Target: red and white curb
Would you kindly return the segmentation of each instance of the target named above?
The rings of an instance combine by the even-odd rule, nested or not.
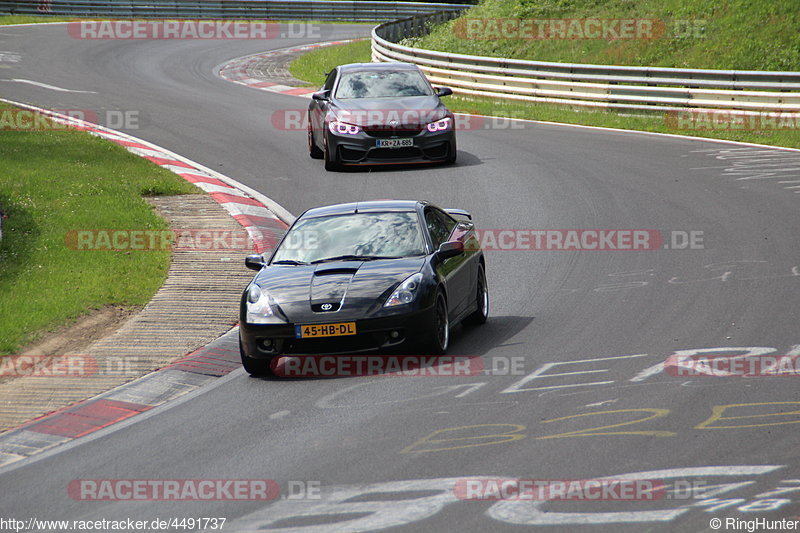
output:
[[[227,62],[218,68],[218,76],[228,81],[249,87],[274,93],[297,96],[308,97],[318,89],[306,87],[294,87],[250,77],[248,73],[253,66],[263,59],[279,55],[301,52],[307,52],[319,48],[350,43],[361,39],[342,40],[318,43],[269,51],[241,57]]]
[[[0,470],[12,464],[73,440],[95,434],[113,425],[128,421],[132,423],[142,419],[134,418],[216,381],[241,367],[238,343],[238,327],[194,352],[163,368],[89,399],[79,402],[30,421],[0,436]]]
[[[130,419],[206,385],[240,367],[238,341],[238,327],[196,351],[161,369],[99,395],[37,418],[0,436],[0,469],[11,464],[72,440],[100,431],[110,426]],[[42,114],[58,122],[103,138],[124,147],[129,151],[175,173],[205,191],[245,228],[253,241],[255,250],[260,253],[272,248],[294,219],[291,213],[264,195],[222,174],[156,145],[127,134],[30,105],[0,98],[4,102]]]
[[[26,104],[0,98],[1,101],[45,115],[55,121],[103,138],[124,147],[129,151],[151,161],[157,165],[178,175],[206,192],[246,229],[254,244],[255,250],[260,253],[274,247],[278,234],[282,234],[294,220],[293,215],[271,199],[247,186],[202,165],[161,147],[130,135],[58,113]]]

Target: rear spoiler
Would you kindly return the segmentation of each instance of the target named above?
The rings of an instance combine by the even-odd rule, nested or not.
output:
[[[472,220],[472,215],[468,212],[466,210],[458,209],[445,209],[445,213],[446,212],[451,215],[457,217],[463,217],[469,219],[467,220]]]

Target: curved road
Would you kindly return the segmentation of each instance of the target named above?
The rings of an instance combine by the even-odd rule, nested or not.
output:
[[[259,51],[368,33],[368,26],[330,25],[320,37],[263,41],[92,41],[71,39],[63,25],[0,28],[0,49],[21,54],[20,62],[0,64],[0,95],[52,109],[124,110],[139,113],[139,128],[119,128],[218,170],[273,198],[294,214],[324,203],[379,198],[425,198],[443,206],[469,209],[482,229],[651,229],[702,233],[702,247],[645,251],[489,251],[487,255],[493,314],[487,326],[454,331],[451,353],[478,356],[495,372],[466,377],[257,380],[237,371],[184,399],[0,471],[0,506],[5,517],[73,520],[226,516],[225,531],[490,531],[530,529],[580,531],[709,531],[711,518],[747,520],[797,517],[800,512],[798,432],[800,417],[797,377],[675,377],[657,366],[677,351],[740,348],[707,353],[800,355],[797,303],[800,299],[799,154],[727,144],[535,123],[492,123],[460,134],[457,166],[328,173],[306,154],[305,131],[276,129],[271,117],[305,107],[305,100],[256,90],[222,81],[213,72],[223,61]],[[274,479],[285,493],[302,481],[321,488],[320,496],[267,502],[125,502],[75,501],[66,490],[71,479]],[[458,501],[455,478],[589,479],[597,477],[664,481],[671,490],[654,501]],[[29,80],[79,92],[59,91],[14,80]]]

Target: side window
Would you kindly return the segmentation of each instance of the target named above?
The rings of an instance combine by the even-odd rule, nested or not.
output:
[[[438,215],[447,229],[448,238],[450,236],[455,228],[459,222],[445,212],[439,210],[435,210]]]
[[[448,239],[453,229],[458,223],[445,213],[433,208],[427,208],[425,211],[425,219],[427,227],[433,241],[434,248],[438,249],[439,246]]]
[[[328,91],[332,90],[336,77],[336,70],[334,69],[329,73],[324,85],[323,84],[322,90]]]

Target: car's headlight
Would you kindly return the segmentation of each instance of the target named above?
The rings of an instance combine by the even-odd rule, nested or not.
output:
[[[345,135],[353,135],[357,134],[361,131],[360,127],[355,125],[333,120],[335,121],[329,121],[328,126],[329,130],[334,134]]]
[[[446,117],[442,119],[434,122],[432,122],[427,124],[426,127],[429,132],[445,131],[449,130],[452,126],[452,117]]]
[[[253,282],[248,289],[247,294],[246,308],[247,310],[246,319],[248,323],[269,323],[274,315],[272,304],[274,303],[270,295],[264,291],[257,285]]]
[[[384,306],[387,307],[411,303],[416,296],[423,277],[422,273],[416,273],[409,277],[398,286],[398,287],[387,300]]]

